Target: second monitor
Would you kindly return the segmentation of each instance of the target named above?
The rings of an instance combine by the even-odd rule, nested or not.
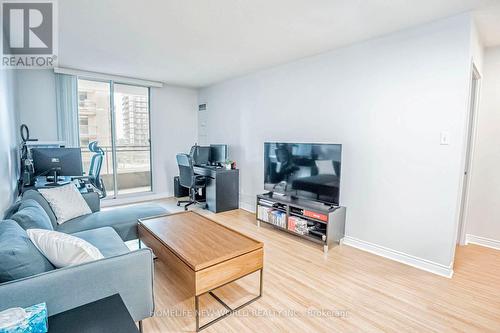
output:
[[[193,160],[195,165],[223,165],[226,161],[228,157],[228,150],[227,145],[223,144],[212,144],[209,146],[193,146],[192,154]]]
[[[192,154],[193,162],[196,165],[209,165],[210,163],[210,156],[211,151],[210,147],[202,146],[193,146],[192,150]]]
[[[228,149],[227,145],[223,144],[211,144],[210,147],[210,162],[213,164],[224,164],[226,161],[228,157]]]

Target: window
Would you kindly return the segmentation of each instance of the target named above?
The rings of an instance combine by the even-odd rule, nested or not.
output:
[[[80,138],[84,168],[88,170],[92,154],[88,149],[89,142],[98,141],[105,152],[104,162],[101,170],[101,174],[109,196],[117,197],[118,195],[151,191],[151,173],[149,107],[149,88],[116,83],[108,81],[99,81],[83,79],[78,79],[79,120]]]

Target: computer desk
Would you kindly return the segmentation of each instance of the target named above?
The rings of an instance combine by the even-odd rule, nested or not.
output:
[[[198,175],[202,175],[207,177],[206,198],[207,208],[212,212],[217,213],[240,208],[239,207],[239,169],[234,169],[228,170],[224,168],[217,168],[210,166],[193,166],[194,173]]]
[[[35,189],[33,190],[48,188],[53,188],[58,186],[51,186],[47,184],[50,182],[48,182],[46,177],[42,176],[37,176],[36,179],[35,184],[32,186],[24,186],[24,188],[23,192],[30,189]],[[63,176],[64,177],[59,177],[60,181],[67,182],[69,184],[73,183],[73,177]],[[80,192],[80,193],[84,194],[89,192],[87,188],[84,186],[78,188]]]

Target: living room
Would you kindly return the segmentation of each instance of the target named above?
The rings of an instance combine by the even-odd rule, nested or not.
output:
[[[185,1],[51,1],[39,3],[3,1],[3,56],[0,74],[0,178],[0,332],[72,332],[257,332],[499,331],[500,213],[495,200],[500,192],[498,134],[500,99],[500,0],[397,1]]]

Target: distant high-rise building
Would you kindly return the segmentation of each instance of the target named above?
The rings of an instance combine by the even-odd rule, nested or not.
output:
[[[149,116],[148,97],[143,95],[124,95],[122,98],[122,112],[123,116],[122,119],[124,143],[127,144],[137,146],[145,146],[149,145]]]
[[[109,122],[109,113],[107,109],[109,105],[109,98],[106,91],[99,90],[94,88],[80,87],[78,93],[79,109],[79,121],[80,141],[81,147],[86,147],[91,141],[97,141],[102,145],[107,145],[111,142]]]

